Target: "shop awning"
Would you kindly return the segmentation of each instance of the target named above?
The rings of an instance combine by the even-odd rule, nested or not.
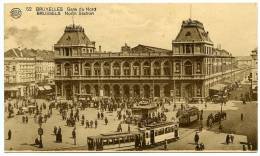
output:
[[[221,84],[217,84],[209,88],[212,90],[222,91],[226,86],[227,85]]]
[[[41,91],[45,90],[42,86],[38,86],[38,89]]]
[[[52,88],[48,85],[47,85],[43,87],[45,88],[43,89],[47,90],[51,90]]]

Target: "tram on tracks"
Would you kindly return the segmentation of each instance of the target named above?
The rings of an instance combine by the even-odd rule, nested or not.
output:
[[[197,107],[190,107],[188,108],[184,109],[186,110],[179,110],[177,113],[178,118],[179,116],[179,122],[180,126],[188,126],[199,120],[200,111],[199,110]]]
[[[178,131],[179,126],[178,123],[174,122],[162,122],[160,123],[154,123],[141,128],[140,127],[138,131],[126,133],[118,132],[87,137],[88,150],[92,151],[96,150],[97,151],[111,151],[139,149],[148,148],[151,146],[155,146],[166,141],[173,141],[178,139],[179,137],[179,129]]]

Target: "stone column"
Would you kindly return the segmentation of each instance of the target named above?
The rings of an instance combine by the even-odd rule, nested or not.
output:
[[[161,62],[160,65],[160,75],[163,75],[161,76],[165,75],[163,68],[164,66],[164,62]]]
[[[160,97],[164,97],[165,96],[164,93],[164,84],[162,85],[160,85]]]
[[[113,86],[110,82],[109,86],[110,88],[110,96],[113,97],[114,95],[113,90]]]
[[[65,96],[64,95],[64,85],[65,84],[61,83],[61,97]]]
[[[81,95],[81,81],[79,81],[79,95]]]
[[[154,99],[154,88],[153,84],[149,84],[150,88],[150,97],[153,97]]]
[[[141,98],[144,97],[144,87],[143,89],[144,85],[143,84],[139,84],[140,88],[140,96]]]
[[[133,97],[134,95],[133,85],[131,84],[130,83],[129,88],[130,97]]]

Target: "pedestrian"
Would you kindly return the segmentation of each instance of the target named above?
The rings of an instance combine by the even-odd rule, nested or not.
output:
[[[101,118],[103,121],[104,116],[103,112],[101,112]]]
[[[25,117],[25,122],[28,123],[28,116]]]
[[[105,118],[105,124],[107,125],[108,124],[108,120],[106,116]]]
[[[128,124],[128,132],[129,134],[131,130],[130,129],[130,124]]]
[[[54,131],[53,132],[56,136],[57,132],[57,128],[58,127],[54,126]]]
[[[90,121],[86,120],[86,128],[89,128],[89,122]]]
[[[234,139],[234,134],[232,133],[231,132],[230,137],[231,142],[233,145]]]
[[[11,140],[12,133],[10,129],[9,128],[8,135],[8,140]]]
[[[168,142],[167,144],[167,139],[165,139],[164,150],[167,150],[167,146]]]
[[[97,128],[97,124],[98,124],[97,120],[95,120],[95,128]]]
[[[227,134],[226,139],[226,144],[229,144],[230,136],[231,135]]]
[[[247,151],[246,145],[244,143],[243,147],[243,151]]]
[[[59,126],[58,130],[57,135],[58,136],[57,141],[61,143],[62,141],[62,134],[60,126]]]
[[[76,128],[74,128],[72,132],[72,137],[74,141],[74,145],[76,145],[76,130],[75,132]]]
[[[241,115],[241,121],[243,121],[244,116],[242,112]]]
[[[91,119],[90,124],[91,129],[93,126],[93,121]]]
[[[199,136],[197,131],[194,137],[195,144],[197,145],[199,141]]]
[[[248,146],[248,150],[252,151],[253,149],[253,147],[251,143],[249,142]]]
[[[200,150],[204,150],[205,148],[204,144],[202,142],[200,145]]]
[[[100,118],[100,113],[98,111],[97,117],[99,121]]]

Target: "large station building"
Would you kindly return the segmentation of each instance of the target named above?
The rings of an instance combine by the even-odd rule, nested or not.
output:
[[[56,73],[55,72],[56,95],[68,99],[72,99],[78,95],[84,95],[91,94],[94,96],[102,96],[131,97],[136,96],[148,98],[153,97],[173,97],[179,99],[198,100],[203,99],[209,96],[209,90],[212,88],[217,88],[218,84],[225,81],[236,81],[236,75],[241,74],[243,70],[235,67],[234,58],[228,51],[215,48],[213,43],[210,38],[202,23],[196,20],[189,20],[183,21],[180,31],[177,36],[172,42],[172,49],[170,50],[140,44],[135,47],[131,48],[127,44],[122,47],[120,52],[102,52],[100,48],[96,50],[95,42],[90,40],[86,35],[83,27],[74,25],[66,26],[64,33],[57,43],[54,45]]]

